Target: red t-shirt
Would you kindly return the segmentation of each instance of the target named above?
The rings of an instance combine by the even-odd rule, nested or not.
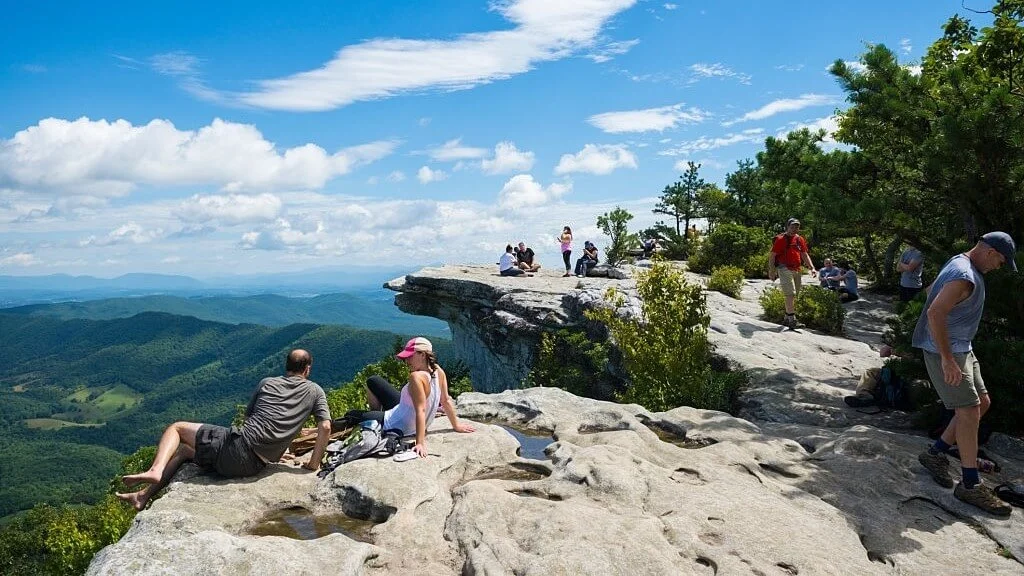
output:
[[[776,256],[776,266],[784,266],[793,271],[799,271],[802,263],[802,254],[808,251],[805,239],[799,235],[789,236],[783,233],[776,236],[773,242],[772,251]]]

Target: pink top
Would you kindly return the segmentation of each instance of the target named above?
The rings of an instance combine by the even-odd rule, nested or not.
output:
[[[571,236],[569,236],[569,241],[565,240],[567,235],[563,234],[561,237],[560,247],[562,252],[571,251]]]

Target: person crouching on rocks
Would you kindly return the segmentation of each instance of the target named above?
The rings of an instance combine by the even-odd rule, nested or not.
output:
[[[398,429],[406,436],[415,435],[414,451],[421,457],[427,457],[426,433],[440,405],[449,420],[454,431],[462,433],[472,433],[476,429],[468,423],[460,422],[448,393],[448,384],[445,372],[438,364],[430,341],[422,336],[409,340],[396,357],[405,361],[410,370],[409,380],[400,392],[380,376],[370,376],[366,385],[371,411],[354,411],[346,414],[346,419],[351,422],[374,419],[380,422],[383,430]]]

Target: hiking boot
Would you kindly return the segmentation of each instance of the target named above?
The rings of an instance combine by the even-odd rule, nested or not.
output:
[[[1010,516],[1012,511],[1012,506],[1002,500],[989,488],[983,484],[979,484],[972,488],[966,488],[962,482],[958,483],[954,491],[954,496],[961,501],[979,508],[989,513],[997,516],[1006,517]]]
[[[954,482],[950,470],[949,462],[947,458],[944,454],[934,454],[926,451],[919,455],[918,460],[928,471],[936,483],[945,488],[953,488]]]

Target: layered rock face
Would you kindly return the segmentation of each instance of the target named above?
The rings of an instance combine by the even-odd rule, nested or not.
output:
[[[685,407],[654,414],[639,406],[594,401],[549,388],[463,394],[456,403],[461,417],[477,424],[475,434],[454,434],[445,418],[437,418],[428,437],[429,458],[399,463],[389,458],[361,460],[341,466],[323,480],[283,465],[272,465],[258,478],[232,482],[196,475],[194,466],[184,468],[164,496],[139,515],[127,536],[95,557],[89,574],[449,574],[454,575],[641,574],[1024,574],[1024,523],[1019,509],[1008,519],[998,519],[962,503],[932,481],[916,459],[929,440],[909,430],[902,413],[865,414],[844,406],[841,396],[852,393],[861,370],[881,363],[869,343],[875,343],[884,307],[867,297],[851,309],[850,333],[862,341],[829,337],[806,330],[787,332],[757,319],[759,283],[748,283],[741,301],[710,292],[711,339],[726,362],[752,372],[751,386],[742,394],[743,418]],[[581,323],[581,310],[596,304],[609,284],[632,294],[630,280],[496,277],[480,267],[431,268],[394,284],[402,309],[447,318],[454,328],[477,334],[480,362],[502,361],[489,385],[515,380],[530,364],[528,341],[544,329]],[[297,507],[320,518],[347,517],[365,520],[362,534],[337,533],[309,540],[257,535],[269,514]],[[1002,473],[985,478],[989,484],[1024,476],[1024,448],[1020,441],[996,434],[986,450],[1002,464]],[[525,459],[516,440],[500,422],[543,438],[545,452]],[[619,312],[636,313],[634,299]]]

